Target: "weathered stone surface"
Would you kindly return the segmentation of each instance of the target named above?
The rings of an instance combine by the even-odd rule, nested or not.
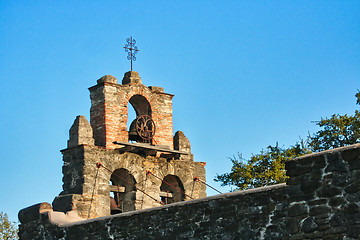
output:
[[[70,226],[54,226],[43,219],[20,225],[20,233],[21,239],[77,239],[82,238],[97,239],[229,239],[356,239],[360,237],[359,232],[360,216],[358,203],[360,199],[360,190],[357,186],[358,182],[357,169],[350,172],[335,172],[327,173],[317,181],[313,181],[313,174],[308,172],[291,177],[296,179],[295,185],[277,185],[269,187],[225,194],[197,200],[171,204],[166,206],[145,210],[130,212]],[[84,166],[86,166],[85,172],[93,177],[95,168],[92,164],[101,156],[103,162],[110,165],[114,162],[118,164],[113,168],[134,166],[141,157],[134,154],[117,155],[115,150],[108,150],[97,147],[84,147],[84,159],[94,159]],[[64,158],[77,162],[73,156],[83,156],[78,148],[64,151]],[[144,162],[147,168],[152,167],[161,161],[156,158],[149,158]],[[318,165],[317,169],[313,163],[311,173],[324,171],[327,166]],[[101,172],[100,176],[104,184],[110,178],[107,172]],[[312,183],[318,183],[316,193],[306,193],[306,189],[313,189]],[[301,169],[312,164],[307,160],[308,164],[294,164],[291,166]],[[339,156],[338,160],[332,159],[332,163],[343,161]],[[140,174],[135,174],[140,182],[143,181]],[[321,159],[320,155],[313,155],[315,160]],[[166,166],[171,168],[173,163]],[[177,172],[178,167],[172,169]],[[337,179],[346,179],[343,182]],[[189,160],[183,163],[189,164]],[[130,165],[120,165],[126,163]]]
[[[325,171],[326,173],[331,172],[341,172],[346,173],[347,171],[345,163],[342,161],[331,161],[327,167],[326,166]]]
[[[305,214],[307,214],[308,210],[308,208],[306,204],[304,203],[296,203],[292,205],[290,205],[288,212],[288,216],[291,217],[297,216]]]
[[[352,149],[345,151],[341,152],[342,158],[342,159],[346,161],[350,161],[359,160],[359,155],[360,153],[358,148],[354,148],[356,149]]]
[[[134,83],[137,84],[141,84],[142,82],[138,72],[133,71],[129,71],[124,74],[124,79],[123,77],[122,83],[123,85],[128,84]]]
[[[172,101],[173,95],[166,93],[157,91],[153,91],[149,88],[141,83],[141,80],[137,72],[128,72],[124,74],[123,84],[108,84],[110,83],[98,84],[89,88],[91,101],[90,117],[90,121],[92,128],[96,146],[102,146],[108,149],[118,148],[118,145],[113,144],[114,141],[129,142],[129,133],[127,128],[128,114],[128,102],[133,106],[137,116],[145,114],[150,116],[154,122],[156,127],[156,132],[153,139],[153,144],[168,146],[171,150],[173,147],[173,130],[172,107]]]
[[[305,181],[307,182],[302,182],[301,187],[300,186],[301,191],[305,193],[309,193],[313,192],[321,186],[321,183],[318,181]]]
[[[326,206],[321,206],[321,205],[319,206],[315,206],[310,208],[310,210],[309,215],[312,216],[321,215],[330,213],[330,208]]]
[[[311,172],[312,168],[312,167],[308,165],[304,167],[295,168],[291,169],[291,168],[287,170],[287,175],[291,177],[303,175],[306,173]]]
[[[74,123],[70,129],[69,133],[68,148],[83,144],[94,145],[94,141],[92,127],[84,116],[78,115],[80,116],[77,116],[74,122]]]
[[[18,217],[21,223],[24,224],[32,221],[36,221],[40,219],[40,215],[48,211],[52,211],[52,207],[51,204],[45,202],[43,203],[36,204],[21,210],[22,211],[19,211]]]
[[[360,169],[360,160],[358,157],[358,159],[351,161],[348,162],[349,166],[349,169],[352,170]]]
[[[345,188],[346,193],[353,193],[360,192],[360,184],[358,183],[354,184],[350,184],[346,187]]]
[[[344,196],[340,196],[338,197],[334,197],[329,200],[329,205],[333,207],[339,206],[344,204],[346,202],[344,198],[342,197]]]
[[[110,75],[106,75],[97,80],[97,83],[100,84],[104,83],[104,82],[117,84],[117,80],[114,76]]]
[[[186,137],[182,131],[177,131],[174,136],[174,149],[176,150],[183,151],[189,153],[189,155],[182,155],[181,154],[180,159],[185,160],[193,160],[193,156],[191,153],[191,146],[190,142],[187,137]]]
[[[270,187],[263,188],[247,191],[223,194],[207,198],[177,203],[146,210],[130,212],[89,221],[80,222],[77,224],[69,224],[58,226],[51,224],[49,220],[45,219],[41,221],[34,221],[20,227],[20,233],[21,239],[129,239],[234,239],[235,236],[241,236],[241,239],[260,239],[266,236],[270,238],[279,238],[290,235],[284,226],[285,222],[283,217],[277,218],[276,222],[271,216],[277,216],[278,212],[261,213],[261,204],[269,202],[273,194],[285,194],[285,185],[281,184]],[[247,204],[249,196],[253,202]],[[42,228],[35,228],[41,224]],[[31,234],[27,235],[30,230]]]
[[[345,205],[344,208],[344,212],[350,214],[360,213],[359,212],[359,206],[355,203],[349,203]]]
[[[322,187],[318,192],[318,196],[321,197],[330,197],[338,195],[342,192],[342,189],[338,187],[330,186],[324,186],[326,187]]]
[[[316,230],[318,226],[317,225],[314,221],[315,220],[311,217],[307,217],[302,223],[302,230],[306,233],[312,232]]]
[[[163,93],[164,92],[164,88],[156,86],[149,86],[149,90],[150,89],[154,92]]]

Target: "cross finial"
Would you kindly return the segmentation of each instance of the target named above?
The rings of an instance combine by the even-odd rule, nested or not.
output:
[[[136,45],[135,47],[136,41],[136,40],[132,38],[132,35],[131,37],[126,39],[127,42],[125,46],[124,45],[125,52],[129,53],[128,54],[127,59],[131,61],[131,72],[133,69],[133,61],[135,61],[136,60],[135,53],[136,55],[139,50],[138,49]]]

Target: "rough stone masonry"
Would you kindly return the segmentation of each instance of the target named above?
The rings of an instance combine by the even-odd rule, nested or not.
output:
[[[21,219],[20,232],[21,239],[126,239],[240,239],[331,239],[353,240],[360,239],[360,144],[349,146],[308,155],[295,159],[286,163],[287,174],[289,178],[286,184],[281,184],[249,190],[223,194],[205,198],[176,203],[144,210],[135,211],[89,220],[70,223],[62,223],[53,219],[51,208],[39,214],[39,206],[33,206],[34,213],[31,218]]]

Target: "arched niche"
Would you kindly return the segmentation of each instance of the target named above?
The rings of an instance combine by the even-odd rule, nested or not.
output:
[[[150,104],[147,99],[143,96],[138,94],[133,96],[129,99],[128,106],[128,121],[127,125],[129,134],[129,141],[143,142],[141,141],[143,141],[138,135],[136,132],[136,128],[135,124],[136,118],[143,115],[147,115],[151,117],[151,108]],[[136,116],[134,116],[133,115],[130,108],[129,110],[129,106],[130,104],[133,108],[135,112]],[[131,122],[131,124],[128,123]],[[131,118],[132,115],[133,117]]]
[[[165,176],[162,182],[162,184],[160,188],[160,192],[161,200],[166,204],[168,204],[185,200],[185,196],[184,192],[185,192],[183,185],[181,181],[178,176],[172,175],[168,175],[166,176]]]
[[[132,174],[126,169],[121,168],[115,170],[112,174],[110,180],[110,202],[111,214],[115,214],[118,213],[131,211],[135,210],[136,189],[135,184],[136,186],[136,181]]]
[[[151,116],[151,108],[150,104],[146,98],[143,96],[138,94],[133,96],[129,99],[129,102],[133,107],[135,111],[137,116],[143,115],[147,115]]]

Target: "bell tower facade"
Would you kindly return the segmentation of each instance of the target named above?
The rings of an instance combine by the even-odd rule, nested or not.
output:
[[[121,84],[117,84],[117,79],[111,75],[107,75],[101,78],[97,82],[98,84],[89,88],[92,103],[90,112],[91,117],[90,122],[94,132],[95,145],[99,146],[103,146],[108,149],[112,149],[118,147],[113,142],[118,141],[129,142],[129,135],[127,127],[128,115],[128,111],[127,107],[129,102],[133,106],[137,116],[149,115],[156,124],[156,131],[159,133],[154,135],[153,144],[160,145],[164,145],[173,148],[173,133],[172,110],[172,99],[174,95],[164,93],[163,88],[143,85],[138,73],[133,71],[126,72]]]
[[[70,130],[70,135],[67,148],[61,151],[63,155],[63,191],[53,200],[53,210],[66,212],[74,209],[82,218],[91,218],[152,207],[199,198],[206,197],[206,186],[195,179],[201,179],[205,182],[205,162],[194,162],[190,142],[180,130],[173,135],[172,102],[174,95],[165,93],[163,88],[143,85],[138,72],[130,71],[125,74],[121,85],[116,78],[110,75],[106,75],[98,80],[96,85],[89,88],[91,101],[90,124],[84,116],[78,116]],[[128,125],[128,102],[133,107],[136,113],[136,118]]]

